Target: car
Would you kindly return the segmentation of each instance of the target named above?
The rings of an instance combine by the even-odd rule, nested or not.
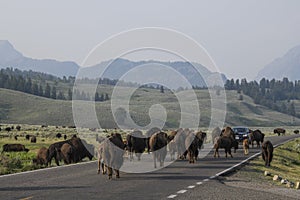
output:
[[[239,141],[240,142],[241,142],[245,139],[250,137],[249,136],[250,131],[248,127],[240,126],[236,126],[238,127],[234,127],[232,128],[236,136],[235,135],[235,139]]]

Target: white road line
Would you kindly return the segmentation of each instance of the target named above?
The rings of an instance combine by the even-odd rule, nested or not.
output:
[[[176,195],[170,195],[166,198],[172,199],[178,196]]]
[[[191,185],[186,188],[192,189],[195,188],[195,185]]]
[[[204,179],[203,182],[205,182],[209,181],[209,179]]]
[[[213,179],[217,177],[216,176],[213,176],[209,177],[209,179]]]
[[[176,193],[181,194],[182,194],[188,191],[186,190],[180,190]]]
[[[203,182],[198,182],[195,184],[199,185],[203,184]]]

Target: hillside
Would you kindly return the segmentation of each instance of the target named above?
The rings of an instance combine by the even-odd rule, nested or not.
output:
[[[258,74],[255,80],[259,80],[264,77],[270,79],[274,78],[277,79],[281,79],[285,77],[286,77],[291,80],[299,80],[300,78],[300,45],[289,50],[285,55],[281,57],[276,59],[269,64],[264,67]]]
[[[42,124],[53,125],[73,125],[72,112],[72,101],[55,100],[31,95],[20,92],[4,89],[0,89],[0,123]],[[263,106],[255,105],[250,97],[244,96],[243,101],[238,100],[236,91],[227,91],[227,108],[226,125],[266,126],[300,125],[300,119],[295,118],[293,124],[291,124],[292,118],[288,115],[273,111]],[[161,104],[167,109],[167,119],[166,128],[177,127],[180,119],[180,108],[176,98],[170,91],[162,94],[157,90],[146,88],[141,88],[134,93],[130,102],[130,109],[132,118],[140,125],[145,125],[149,123],[149,116],[143,113],[148,113],[150,106],[156,104]],[[110,109],[110,101],[105,102],[96,102],[96,109],[99,122],[103,128],[114,128],[115,126]],[[204,128],[208,125],[210,117],[210,102],[207,90],[197,90],[197,94],[201,112],[201,118],[200,123]],[[111,92],[112,87],[108,86],[101,86],[100,90]],[[126,92],[126,87],[123,88]]]

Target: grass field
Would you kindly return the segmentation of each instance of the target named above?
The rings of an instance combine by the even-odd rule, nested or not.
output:
[[[53,125],[73,125],[72,102],[68,101],[54,100],[5,89],[0,89],[0,123],[40,124]],[[296,125],[300,126],[300,119],[296,118],[293,120],[291,116],[274,111],[262,106],[254,104],[251,98],[244,95],[243,101],[238,100],[238,94],[233,91],[226,91],[227,102],[226,125],[240,125],[266,127],[287,126]],[[150,119],[148,113],[151,106],[155,104],[160,104],[167,110],[167,120],[165,126],[167,128],[178,127],[180,121],[181,113],[180,106],[176,97],[171,91],[167,90],[163,94],[158,90],[146,88],[140,88],[134,92],[130,100],[130,115],[138,125],[144,126],[149,123]],[[201,127],[207,127],[210,121],[211,109],[210,110],[211,99],[207,90],[196,90],[198,101],[200,108],[201,117],[199,122]],[[110,101],[104,102],[96,102],[96,109],[98,120],[102,128],[116,128],[112,114]],[[113,88],[110,86],[99,86],[98,90],[104,91],[111,94]],[[124,95],[126,95],[128,88],[123,87]],[[84,105],[88,105],[88,102],[80,102]],[[184,95],[185,90],[178,94]],[[218,108],[213,109],[219,112]],[[121,95],[119,98],[123,98]]]
[[[260,182],[266,182],[266,180],[269,184],[276,185],[281,185],[279,181],[277,182],[272,181],[273,176],[269,177],[264,176],[264,171],[269,171],[273,175],[278,175],[295,183],[295,182],[300,181],[300,140],[299,138],[284,144],[274,149],[274,155],[273,160],[271,163],[271,167],[268,168],[264,167],[264,162],[260,156],[252,161],[251,160],[250,164],[242,168],[238,173],[241,173],[242,176],[245,176]]]

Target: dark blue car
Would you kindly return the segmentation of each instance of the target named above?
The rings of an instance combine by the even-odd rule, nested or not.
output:
[[[236,138],[235,139],[240,142],[241,142],[245,139],[247,139],[245,138],[249,139],[249,132],[250,134],[249,128],[241,126],[237,126],[239,127],[234,127],[232,128],[235,133],[236,137],[235,135]]]

